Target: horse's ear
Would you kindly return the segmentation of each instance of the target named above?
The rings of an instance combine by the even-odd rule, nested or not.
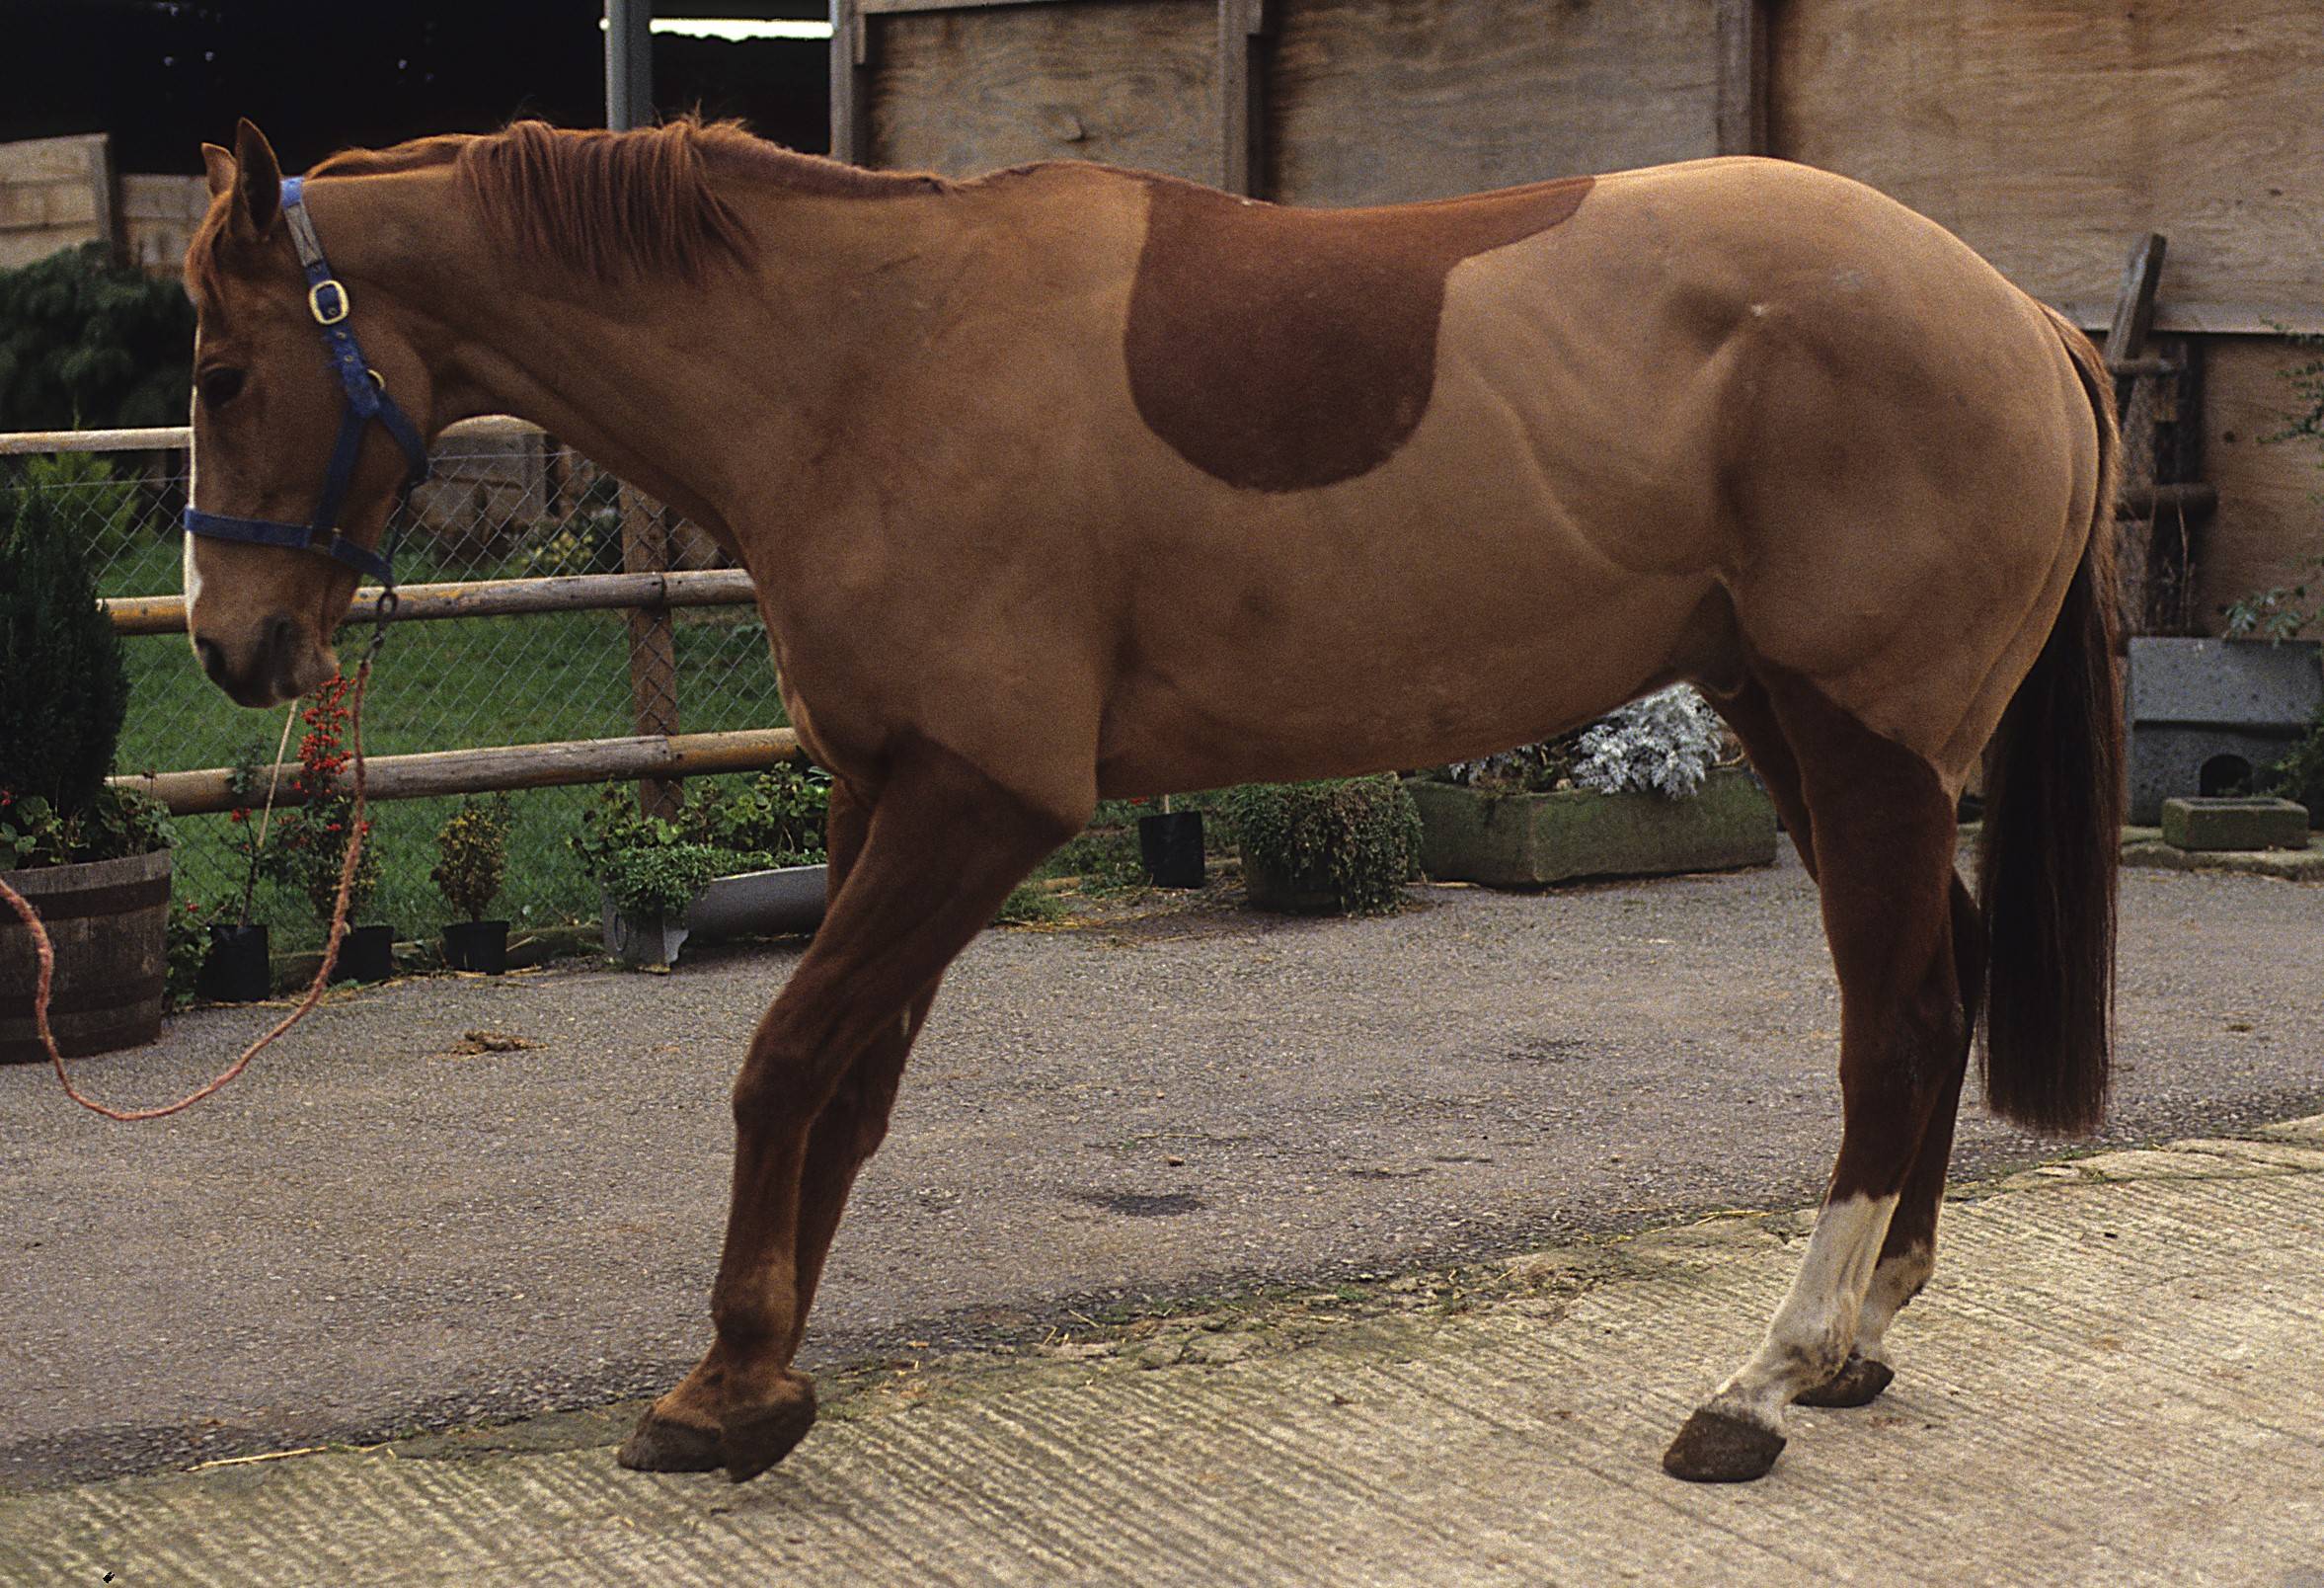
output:
[[[235,175],[234,214],[237,223],[253,240],[264,237],[279,218],[281,174],[275,154],[262,132],[246,118],[238,122],[233,164]]]
[[[209,197],[214,198],[228,192],[234,183],[236,171],[235,161],[231,153],[218,145],[205,142],[201,146]]]

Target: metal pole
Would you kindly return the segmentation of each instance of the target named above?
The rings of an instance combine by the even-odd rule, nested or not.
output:
[[[654,114],[651,57],[652,0],[606,0],[605,72],[607,126],[618,131],[652,123]]]

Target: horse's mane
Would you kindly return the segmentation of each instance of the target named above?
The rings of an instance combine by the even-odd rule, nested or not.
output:
[[[837,197],[888,198],[948,192],[952,185],[934,176],[873,172],[787,149],[753,135],[737,120],[705,121],[690,115],[655,126],[627,131],[557,128],[538,120],[520,120],[490,134],[430,136],[380,150],[341,150],[312,168],[311,177],[371,176],[452,165],[463,193],[492,231],[523,261],[609,283],[644,277],[698,278],[714,261],[747,262],[752,248],[746,228],[709,180],[713,169],[799,193]],[[214,271],[212,246],[195,250],[196,271]]]

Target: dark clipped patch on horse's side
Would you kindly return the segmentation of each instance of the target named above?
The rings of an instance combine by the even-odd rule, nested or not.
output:
[[[1419,425],[1431,399],[1446,276],[1459,261],[1544,231],[1573,215],[1594,183],[1587,176],[1443,201],[1355,210],[1304,210],[1249,201],[1174,179],[1148,177],[1149,219],[1127,321],[1125,353],[1134,401],[1147,426],[1192,463],[1230,485],[1269,492],[1316,488],[1365,473],[1390,457]]]

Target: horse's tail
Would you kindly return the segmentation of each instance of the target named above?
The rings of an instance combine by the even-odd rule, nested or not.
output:
[[[2092,342],[2060,314],[2046,311],[2079,375],[2098,438],[2098,475],[2085,545],[2055,621],[2037,660],[2008,707],[1986,755],[1979,893],[1989,945],[1981,1070],[1988,1106],[2002,1118],[2045,1132],[2090,1131],[2103,1117],[2109,1080],[2119,845],[2124,803],[2122,724],[2115,660],[2118,598],[2114,525],[2120,441],[2111,379]]]

